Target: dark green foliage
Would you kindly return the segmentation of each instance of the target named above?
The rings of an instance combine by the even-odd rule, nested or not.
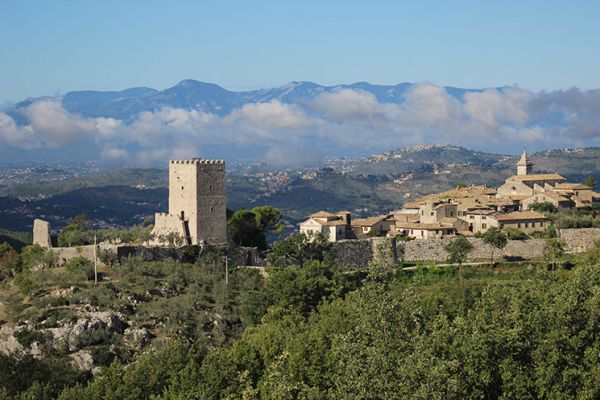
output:
[[[79,371],[70,366],[67,361],[53,358],[45,358],[38,360],[29,355],[18,357],[0,355],[0,398],[7,399],[56,399],[63,389],[77,384],[86,382],[90,377],[89,373]]]
[[[494,249],[501,250],[505,247],[508,242],[506,235],[499,229],[495,227],[491,227],[484,232],[482,236],[484,242],[492,247],[491,260],[492,264],[494,261]]]
[[[524,240],[528,239],[528,235],[524,233],[524,232],[517,228],[508,226],[510,227],[507,227],[503,229],[503,230],[508,240]]]
[[[68,262],[65,266],[66,271],[76,280],[94,280],[94,265],[92,261],[84,257],[80,256],[72,259]]]
[[[17,339],[20,344],[26,348],[30,347],[33,342],[44,343],[45,337],[43,333],[37,331],[21,330],[14,333],[15,338]]]
[[[58,238],[58,243],[59,247],[69,247],[74,246],[85,245],[90,244],[90,238],[88,233],[82,230],[80,225],[72,223],[63,228],[59,233]]]
[[[322,261],[328,258],[333,258],[331,243],[326,238],[321,235],[317,235],[310,239],[303,234],[299,234],[295,233],[283,239],[278,240],[274,243],[268,256],[268,261],[275,266],[282,267],[292,265],[301,265],[310,260],[315,260]]]
[[[330,264],[318,261],[310,261],[301,266],[290,266],[272,274],[260,291],[252,292],[243,299],[242,314],[251,324],[257,324],[270,307],[276,306],[283,309],[288,309],[306,316],[315,309],[324,300],[345,295],[349,291],[359,286],[365,274],[348,274]]]
[[[268,206],[260,206],[249,210],[243,209],[233,212],[228,219],[227,226],[229,239],[234,243],[242,246],[257,247],[261,250],[267,249],[266,232],[280,233],[284,226],[280,223],[281,213],[279,209]]]
[[[33,245],[24,247],[21,256],[21,262],[23,269],[48,268],[56,266],[58,259],[57,255],[50,250],[45,249],[37,244]]]
[[[558,210],[552,203],[548,202],[537,202],[539,203],[534,203],[529,206],[529,210],[530,210],[546,214],[552,213],[556,213],[559,211]]]
[[[473,250],[473,246],[465,236],[459,235],[446,245],[445,249],[448,253],[448,262],[454,264],[458,264],[460,265],[466,261],[469,253]]]
[[[583,180],[583,184],[584,184],[592,188],[593,191],[596,188],[597,182],[594,176],[588,176]]]
[[[13,276],[21,270],[21,259],[17,253],[8,243],[4,242],[5,243],[0,243],[0,281],[8,277]]]

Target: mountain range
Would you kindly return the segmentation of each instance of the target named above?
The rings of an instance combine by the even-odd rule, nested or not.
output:
[[[327,86],[307,81],[299,82],[291,82],[279,87],[246,91],[230,91],[216,84],[189,79],[185,79],[172,87],[162,90],[143,87],[138,87],[117,91],[98,91],[90,90],[72,91],[60,96],[63,106],[67,111],[87,117],[109,117],[129,121],[143,111],[154,111],[167,107],[204,111],[223,116],[246,104],[263,103],[277,100],[285,104],[300,104],[308,101],[323,93],[330,93],[344,89],[359,90],[373,94],[380,103],[401,103],[406,92],[416,84],[407,82],[394,85],[378,85],[365,82]],[[24,122],[23,110],[36,101],[50,97],[29,98],[16,104],[6,112],[17,120]],[[460,99],[468,92],[480,92],[485,89],[466,89],[454,87],[443,88],[451,95]]]

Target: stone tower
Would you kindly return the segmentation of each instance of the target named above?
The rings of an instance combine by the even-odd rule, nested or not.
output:
[[[225,164],[223,160],[211,160],[194,159],[190,160],[171,160],[169,164],[169,214],[156,214],[156,219],[154,231],[155,236],[167,235],[171,233],[175,233],[184,240],[182,244],[198,244],[205,242],[212,244],[223,244],[227,243],[226,225]]]
[[[529,159],[525,150],[524,151],[520,159],[517,164],[517,175],[520,176],[524,176],[530,174],[531,174],[533,167],[533,162]]]

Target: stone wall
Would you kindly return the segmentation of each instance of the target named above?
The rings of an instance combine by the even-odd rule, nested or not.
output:
[[[484,243],[482,239],[474,238],[468,238],[474,247],[473,251],[469,254],[469,260],[473,261],[490,259],[492,254],[493,249],[495,258],[502,256],[508,259],[523,260],[541,257],[544,253],[544,248],[545,242],[541,239],[531,239],[523,241],[515,240],[509,240],[507,246],[500,251]],[[416,240],[405,242],[398,242],[397,247],[403,261],[443,261],[447,260],[448,255],[444,248],[452,239],[448,238],[442,239]]]
[[[563,229],[559,230],[559,237],[565,242],[566,251],[572,253],[584,252],[592,247],[596,241],[600,240],[600,228],[579,228],[575,229]]]
[[[343,240],[334,242],[332,246],[336,259],[336,263],[341,265],[359,267],[365,267],[373,260],[373,253],[370,239],[365,239],[361,240]]]
[[[35,218],[33,226],[33,244],[37,244],[44,248],[48,248],[52,247],[51,236],[51,230],[49,222]]]
[[[49,249],[53,252],[57,254],[58,258],[59,264],[64,264],[74,258],[81,256],[86,258],[90,260],[94,260],[94,245],[83,245],[85,246],[69,247],[57,247]],[[103,250],[110,250],[117,254],[118,245],[104,243],[98,243],[98,253]]]
[[[336,262],[342,265],[365,267],[372,261],[383,261],[387,263],[394,263],[398,260],[411,262],[424,261],[446,261],[448,256],[444,248],[452,239],[451,238],[404,241],[398,241],[394,238],[371,238],[359,240],[344,240],[333,243],[333,248],[336,255]],[[504,257],[515,260],[522,260],[543,257],[545,241],[541,239],[530,239],[525,241],[510,240],[505,248],[501,250],[494,249],[494,258]],[[492,254],[492,248],[480,239],[474,238],[468,238],[474,247],[469,256],[469,260],[473,261],[490,259]]]

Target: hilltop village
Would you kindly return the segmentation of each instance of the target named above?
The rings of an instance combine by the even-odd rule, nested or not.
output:
[[[427,195],[403,205],[402,209],[366,218],[352,218],[350,211],[340,211],[335,213],[320,211],[313,214],[305,221],[300,224],[300,232],[309,237],[314,237],[318,234],[325,236],[332,242],[342,240],[384,236],[420,239],[436,239],[454,236],[458,234],[469,236],[484,232],[491,227],[505,228],[512,227],[526,233],[546,230],[550,225],[550,221],[544,214],[531,210],[536,204],[549,203],[558,210],[569,210],[600,205],[600,194],[594,192],[592,187],[579,183],[570,183],[558,173],[538,174],[533,172],[534,163],[524,151],[516,166],[516,174],[507,178],[504,184],[496,189],[485,186],[470,186],[460,187],[440,193]]]

